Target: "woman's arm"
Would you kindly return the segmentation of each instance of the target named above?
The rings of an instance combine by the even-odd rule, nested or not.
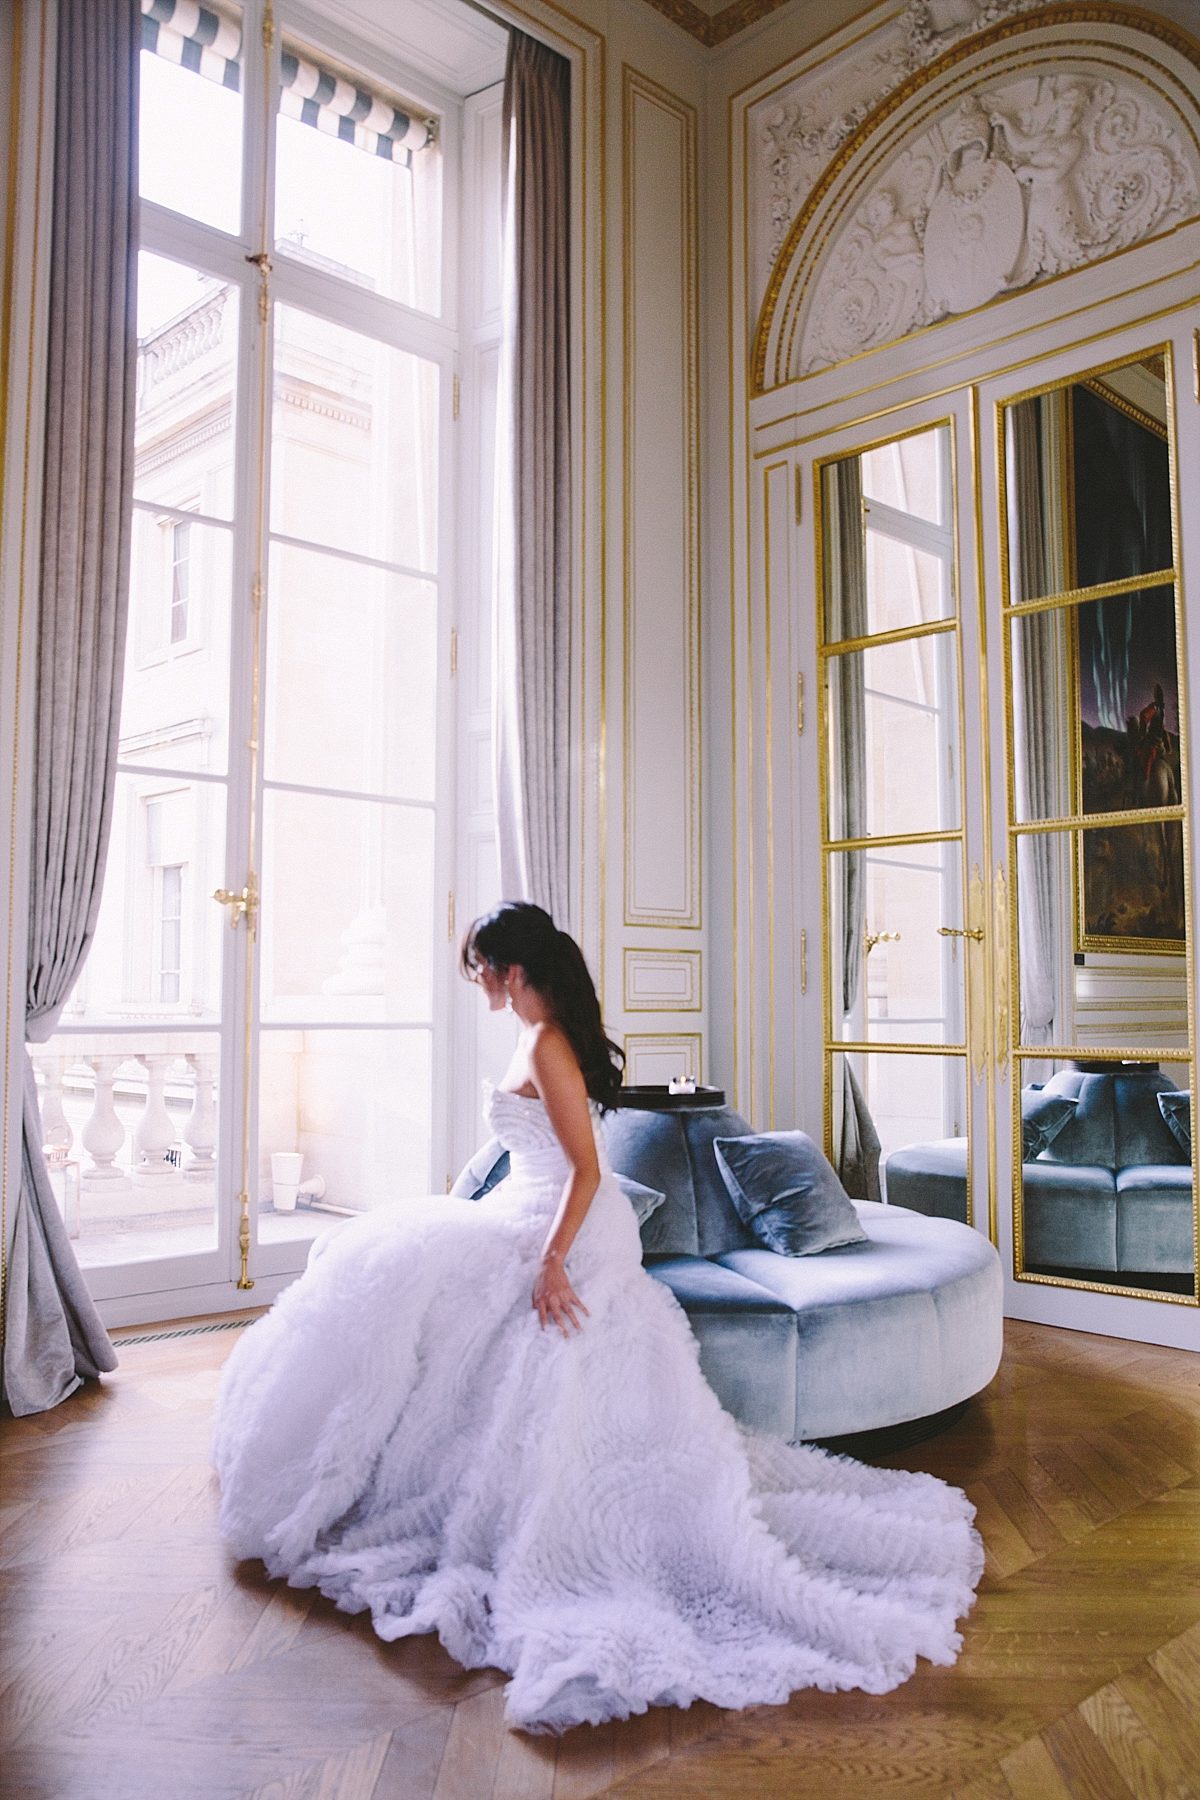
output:
[[[599,1185],[600,1173],[586,1087],[570,1043],[558,1028],[542,1026],[534,1031],[529,1053],[531,1077],[572,1170],[546,1239],[532,1300],[543,1326],[552,1321],[569,1336],[567,1320],[576,1331],[581,1328],[576,1309],[586,1315],[588,1309],[573,1291],[565,1269],[566,1256],[580,1228]]]

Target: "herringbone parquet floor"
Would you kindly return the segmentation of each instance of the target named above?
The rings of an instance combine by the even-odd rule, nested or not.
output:
[[[728,1715],[703,1704],[547,1741],[504,1731],[500,1674],[461,1672],[432,1640],[382,1646],[364,1621],[231,1565],[217,1541],[206,1451],[212,1393],[232,1332],[127,1347],[119,1373],[46,1416],[0,1426],[0,1550],[5,1592],[0,1685],[0,1794],[40,1800],[577,1800],[597,1794],[718,1800],[736,1797],[906,1795],[981,1800],[1193,1800],[1200,1795],[1200,1356],[1014,1324],[994,1387],[944,1436],[893,1459],[961,1483],[977,1503],[989,1567],[954,1670],[925,1668],[891,1696],[797,1694],[788,1706]]]

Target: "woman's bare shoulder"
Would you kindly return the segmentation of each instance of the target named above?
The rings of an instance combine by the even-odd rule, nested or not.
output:
[[[582,1079],[577,1057],[567,1033],[554,1020],[538,1021],[530,1027],[527,1053],[530,1066],[539,1079],[544,1076],[560,1080],[573,1074]]]

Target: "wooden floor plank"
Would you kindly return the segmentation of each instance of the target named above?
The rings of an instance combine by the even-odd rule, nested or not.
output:
[[[129,1347],[115,1376],[86,1388],[52,1415],[0,1424],[5,1509],[0,1536],[2,1626],[0,1796],[37,1800],[587,1800],[602,1794],[675,1800],[860,1800],[862,1794],[960,1800],[1183,1800],[1200,1760],[1200,1412],[1195,1401],[1200,1360],[1185,1354],[1010,1323],[1005,1360],[994,1386],[943,1436],[886,1460],[963,1484],[977,1507],[989,1566],[954,1669],[925,1666],[892,1695],[798,1693],[783,1707],[662,1709],[557,1739],[514,1734],[504,1722],[502,1674],[458,1669],[433,1637],[381,1644],[365,1617],[347,1618],[313,1592],[268,1582],[258,1565],[235,1566],[215,1535],[215,1488],[207,1464],[213,1391],[235,1333]]]

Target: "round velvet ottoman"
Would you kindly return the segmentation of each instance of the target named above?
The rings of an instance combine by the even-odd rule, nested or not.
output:
[[[678,1098],[642,1089],[636,1105],[608,1114],[603,1128],[613,1169],[668,1196],[642,1228],[645,1264],[681,1301],[700,1345],[701,1367],[722,1404],[744,1423],[798,1441],[842,1439],[897,1426],[920,1436],[919,1424],[939,1422],[989,1383],[999,1365],[1002,1343],[1002,1278],[998,1255],[986,1237],[954,1219],[930,1218],[897,1206],[855,1201],[867,1240],[808,1256],[785,1256],[763,1247],[735,1212],[711,1146],[715,1137],[749,1135],[750,1128],[715,1089]]]

